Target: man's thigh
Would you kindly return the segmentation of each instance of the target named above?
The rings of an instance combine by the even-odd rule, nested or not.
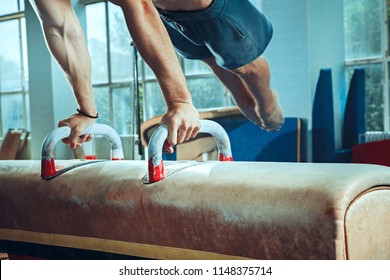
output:
[[[162,17],[167,27],[173,43],[180,54],[187,58],[200,59],[204,59],[211,56],[214,56],[219,66],[228,69],[234,69],[245,65],[251,62],[261,55],[265,50],[272,36],[273,31],[272,26],[268,19],[247,0],[215,0],[211,6],[206,10],[188,13],[175,12],[171,13],[162,13]]]

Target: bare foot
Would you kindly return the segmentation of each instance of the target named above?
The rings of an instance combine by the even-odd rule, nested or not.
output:
[[[276,93],[272,89],[272,94],[274,98],[274,103],[275,105],[262,110],[260,114],[262,120],[262,124],[261,127],[266,130],[269,131],[276,131],[280,129],[284,122],[284,117],[282,109],[278,101],[278,97]]]
[[[260,109],[260,106],[254,101],[253,97],[245,98],[247,99],[241,97],[239,100],[235,99],[235,103],[243,115],[249,120],[256,125],[267,131],[276,131],[280,129],[284,122],[284,118],[282,109],[279,104],[277,94],[272,91],[273,99],[273,105],[262,109]]]

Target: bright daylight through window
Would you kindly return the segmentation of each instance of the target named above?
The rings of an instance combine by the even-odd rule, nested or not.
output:
[[[8,129],[17,129],[21,128],[29,130],[30,128],[29,98],[28,91],[28,75],[27,58],[26,37],[24,11],[24,0],[8,0],[1,3],[0,18],[0,33],[2,38],[7,38],[6,40],[2,40],[0,46],[0,137],[2,137],[7,133]]]

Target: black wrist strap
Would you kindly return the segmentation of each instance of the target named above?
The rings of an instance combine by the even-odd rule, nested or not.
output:
[[[77,109],[77,112],[82,115],[89,118],[96,119],[100,116],[98,114],[97,112],[96,116],[93,116],[88,114],[84,112],[79,109]]]

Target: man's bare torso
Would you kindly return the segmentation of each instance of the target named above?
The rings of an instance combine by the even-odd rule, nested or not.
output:
[[[168,11],[193,11],[206,9],[213,1],[214,0],[152,0],[155,6],[160,9]]]

